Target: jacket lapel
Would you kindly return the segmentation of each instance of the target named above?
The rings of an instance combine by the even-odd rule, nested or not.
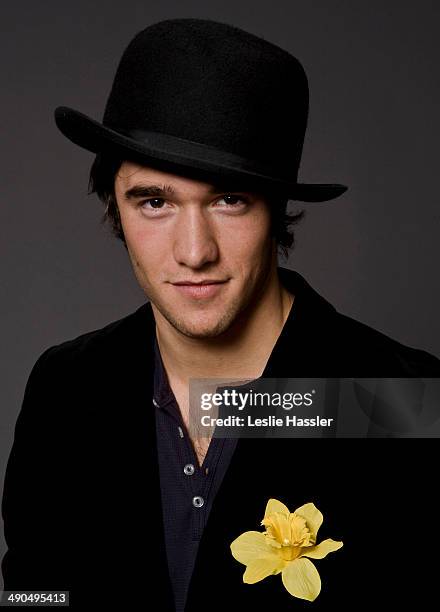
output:
[[[270,601],[273,608],[280,611],[290,609],[292,601],[281,585],[279,576],[251,585],[243,584],[242,577],[245,568],[232,557],[229,544],[244,531],[263,529],[260,525],[267,500],[272,497],[278,498],[290,505],[299,506],[311,500],[302,498],[306,491],[301,491],[301,483],[295,484],[292,469],[295,464],[295,458],[292,454],[292,444],[303,449],[303,440],[257,438],[248,439],[240,438],[228,470],[218,492],[202,537],[188,596],[186,611],[193,612],[206,609],[207,586],[220,579],[223,588],[216,593],[213,610],[225,609],[231,601],[235,609],[260,609],[261,601]],[[262,376],[263,378],[292,377],[294,372],[299,376],[308,376],[317,366],[320,359],[325,361],[325,337],[323,333],[329,326],[329,319],[336,310],[311,289],[307,291],[299,275],[281,269],[280,275],[284,285],[295,295],[295,300],[290,314],[272,352]]]
[[[166,556],[161,501],[154,409],[152,403],[153,381],[153,346],[155,323],[150,304],[146,303],[115,327],[109,328],[108,337],[101,338],[99,349],[95,353],[91,347],[85,352],[87,364],[82,362],[82,368],[91,372],[81,380],[94,379],[87,388],[88,423],[81,433],[82,447],[74,465],[81,504],[76,510],[85,517],[81,525],[87,525],[86,531],[78,534],[77,546],[82,546],[85,554],[81,555],[81,563],[74,569],[77,587],[72,594],[79,601],[92,602],[95,595],[100,608],[108,596],[109,603],[135,609],[141,601],[154,600],[160,602],[160,609],[166,612],[175,609]]]

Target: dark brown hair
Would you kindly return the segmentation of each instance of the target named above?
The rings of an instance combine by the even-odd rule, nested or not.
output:
[[[122,241],[126,248],[126,244],[114,190],[114,182],[116,174],[124,160],[128,159],[127,156],[122,157],[114,153],[98,153],[91,167],[89,179],[88,194],[96,193],[105,208],[101,223],[109,223],[113,235]],[[304,210],[294,214],[287,214],[287,206],[289,199],[286,195],[278,193],[272,193],[265,196],[271,212],[271,231],[276,241],[279,250],[286,259],[290,250],[294,248],[294,233],[289,227],[298,223],[306,215]],[[158,165],[155,161],[147,163],[151,167],[158,167],[163,170],[173,171],[172,167],[162,162]],[[195,175],[194,171],[185,169],[185,176]],[[138,159],[132,157],[132,161],[143,162]],[[197,177],[201,178],[201,173],[197,170]],[[205,175],[205,180],[209,181],[209,177]],[[242,189],[239,191],[247,191]]]

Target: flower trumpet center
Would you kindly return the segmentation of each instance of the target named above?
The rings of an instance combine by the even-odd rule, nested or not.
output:
[[[266,527],[265,535],[267,539],[267,543],[278,549],[278,552],[284,560],[292,560],[297,558],[301,553],[301,548],[315,545],[315,538],[308,527],[305,519],[293,513],[286,515],[276,512],[264,518],[261,524]]]

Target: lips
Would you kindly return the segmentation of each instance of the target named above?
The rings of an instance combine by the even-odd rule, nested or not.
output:
[[[172,283],[175,285],[182,286],[184,285],[187,286],[196,286],[213,284],[217,284],[226,282],[227,281],[223,281],[214,279],[206,279],[206,280],[194,282],[192,281],[181,281],[176,283]]]
[[[206,279],[197,283],[187,281],[183,281],[176,283],[172,283],[172,284],[180,294],[190,298],[203,299],[213,297],[219,293],[227,282],[228,281],[222,281],[211,279]]]

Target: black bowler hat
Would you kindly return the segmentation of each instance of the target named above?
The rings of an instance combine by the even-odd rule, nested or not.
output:
[[[297,178],[308,115],[308,86],[306,74],[300,62],[288,52],[265,40],[234,26],[205,19],[179,18],[165,20],[149,26],[137,34],[127,47],[119,63],[101,123],[76,110],[62,106],[55,109],[56,124],[63,134],[77,145],[96,153],[110,150],[123,156],[135,155],[146,163],[157,161],[172,165],[177,173],[192,169],[280,190],[293,200],[316,202],[334,199],[348,188],[339,184],[312,184],[298,183]]]

